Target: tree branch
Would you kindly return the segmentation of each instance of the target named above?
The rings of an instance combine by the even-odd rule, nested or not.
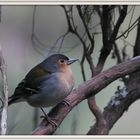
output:
[[[75,106],[82,101],[87,98],[95,95],[104,88],[112,82],[117,79],[125,75],[127,75],[135,72],[140,70],[140,56],[139,56],[119,64],[99,74],[82,84],[77,87],[79,88],[74,89],[71,93],[71,94],[67,96],[65,100],[69,102],[70,106],[65,105],[62,103],[59,104],[55,107],[49,112],[48,116],[54,120],[57,124],[59,126],[63,120],[72,109]],[[45,119],[44,119],[38,127],[34,130],[32,134],[53,134],[57,128],[57,127],[53,126],[49,123],[47,123]]]
[[[130,81],[128,85],[126,86],[129,88],[124,87],[124,88],[120,90],[124,90],[123,91],[116,93],[114,97],[113,97],[105,108],[103,114],[105,119],[107,123],[107,130],[109,133],[109,131],[117,121],[123,114],[124,112],[128,110],[129,106],[134,102],[140,98],[140,86],[136,83],[139,81],[140,83],[140,76],[137,75],[140,75],[140,72],[138,72],[133,74],[129,81]],[[96,132],[95,129],[97,126],[97,124],[95,124],[89,131],[88,133],[89,135],[94,133]]]
[[[108,23],[109,21],[108,22],[109,16],[109,9],[108,11],[109,6],[108,5],[104,5],[103,8],[102,16],[100,13],[101,25],[103,36],[103,41],[104,47],[108,42],[109,36],[108,32],[108,28],[110,28]]]
[[[110,38],[110,42],[114,42],[115,39],[118,33],[119,29],[125,18],[127,14],[127,6],[123,6],[123,9],[122,9],[119,17],[115,26],[112,34]]]
[[[138,23],[137,33],[136,42],[134,48],[134,56],[140,55],[140,45],[139,47],[140,39],[140,19]]]
[[[122,34],[115,38],[115,41],[122,37],[123,35],[123,38],[126,33],[128,34],[132,29],[133,29],[137,26],[138,22],[140,19],[140,17],[138,17],[133,23],[130,27],[129,25],[129,29],[128,27]],[[125,39],[127,37],[126,35]]]
[[[88,98],[88,104],[91,111],[95,116],[96,118],[96,125],[97,123],[96,128],[95,126],[93,131],[92,132],[94,133],[89,133],[93,135],[96,134],[101,134],[99,135],[104,134],[102,135],[108,134],[107,124],[103,114],[99,107],[98,107],[96,103],[95,96]]]
[[[88,37],[91,43],[91,46],[95,46],[94,45],[94,41],[91,35],[90,34],[88,27],[84,19],[80,6],[77,6],[77,8],[78,12],[83,24],[86,31]],[[94,48],[95,47],[93,47],[93,48]]]
[[[123,9],[122,9],[119,17],[113,31],[111,36],[109,40],[108,38],[108,42],[106,36],[105,38],[105,33],[104,33],[103,34],[103,48],[102,48],[98,63],[97,64],[97,68],[96,70],[98,74],[103,68],[105,62],[112,49],[112,45],[113,45],[119,30],[119,29],[125,18],[127,13],[127,6],[123,6]],[[107,22],[106,24],[104,23],[106,25],[101,25],[103,26],[102,28],[103,32],[104,32],[105,32],[104,29],[104,28],[108,28],[106,26]],[[100,23],[104,24],[102,22]],[[102,18],[100,19],[102,20]],[[109,29],[109,26],[108,27]]]
[[[7,70],[7,67],[4,60],[2,53],[2,49],[0,45],[0,68],[2,75],[3,90],[3,103],[1,117],[1,129],[0,127],[1,131],[1,134],[6,134],[7,130],[7,117],[8,103],[8,89],[7,76],[7,72],[6,74]]]
[[[140,98],[140,88],[138,83],[140,82],[140,72],[137,72],[130,75],[129,78],[122,77],[123,80],[125,85],[122,89],[118,89],[115,93],[115,94],[111,99],[107,106],[105,108],[103,113],[104,117],[105,120],[107,125],[106,128],[108,132],[110,132],[109,131],[117,121],[123,114],[127,109],[128,111],[129,106],[138,99]],[[139,20],[137,32],[137,36],[134,48],[134,56],[138,56],[140,53],[140,49],[139,45],[140,39],[139,33],[140,35],[140,22]],[[88,134],[99,134],[100,130],[95,129],[98,128],[98,124],[96,124],[89,130]],[[118,51],[118,50],[116,50],[116,54],[119,60],[118,59],[119,64],[121,61]],[[125,50],[125,45],[124,48]],[[117,49],[117,45],[116,48]]]

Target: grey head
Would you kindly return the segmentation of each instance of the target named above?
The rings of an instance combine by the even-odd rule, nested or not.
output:
[[[70,65],[79,59],[72,59],[62,54],[54,54],[50,56],[43,61],[40,65],[47,69],[47,70],[52,72],[61,71],[62,67],[64,69],[66,66],[67,68],[69,64]]]

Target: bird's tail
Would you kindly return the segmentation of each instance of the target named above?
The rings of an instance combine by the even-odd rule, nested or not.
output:
[[[12,96],[11,95],[8,99],[8,106],[14,103],[19,99]]]
[[[18,98],[16,98],[12,96],[11,95],[8,99],[8,106],[10,106],[12,104],[17,102]],[[0,115],[1,113],[3,108],[3,104],[0,108]]]

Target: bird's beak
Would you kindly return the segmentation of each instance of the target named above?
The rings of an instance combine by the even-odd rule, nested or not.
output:
[[[79,59],[69,59],[68,61],[68,65],[70,65],[78,60]]]

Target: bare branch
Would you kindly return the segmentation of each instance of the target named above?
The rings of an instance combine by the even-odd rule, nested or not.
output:
[[[124,38],[124,35],[128,32],[129,32],[134,29],[137,25],[139,20],[140,20],[140,17],[138,17],[129,28],[125,30],[122,34],[115,38],[115,40],[117,40],[123,36]]]
[[[83,80],[84,81],[86,81],[86,77],[84,69],[84,67],[85,55],[83,53],[82,59],[80,63],[81,69]]]
[[[79,6],[77,6],[77,9],[80,17],[82,21],[87,35],[90,42],[90,46],[85,48],[87,48],[86,50],[86,54],[84,51],[83,56],[83,58],[81,62],[82,62],[81,65],[82,74],[85,81],[84,69],[83,64],[83,63],[85,59],[84,59],[86,56],[89,65],[90,67],[91,73],[92,73],[91,77],[96,76],[94,75],[98,73],[94,73],[94,68],[95,70],[93,62],[91,55],[93,53],[94,47],[94,36],[91,36],[89,30],[88,25],[87,25],[81,10],[81,7]],[[101,133],[104,133],[104,131],[102,126],[103,126],[103,122],[105,122],[103,118],[102,112],[100,110],[96,103],[95,98],[96,97],[90,97],[92,98],[88,98],[88,104],[90,109],[95,116],[98,124],[99,124],[98,127],[98,128],[102,128],[103,129],[99,129],[102,131],[103,130]]]
[[[140,86],[136,83],[139,82],[140,82],[140,77],[139,79],[140,72],[136,72],[138,73],[134,73],[131,75],[131,79],[128,80],[130,81],[127,86],[128,88],[125,87],[120,90],[124,90],[117,93],[113,96],[108,104],[105,108],[103,113],[104,115],[104,117],[107,123],[107,127],[108,131],[112,128],[115,123],[123,114],[124,112],[128,110],[129,106],[134,102],[140,98]],[[97,126],[97,124],[95,124],[89,131],[88,133],[91,134],[89,133],[94,133],[96,132],[95,129]]]
[[[114,52],[117,58],[117,63],[121,63],[122,61],[122,60],[118,47],[116,43],[114,45]]]
[[[71,24],[70,18],[68,14],[65,6],[62,6],[64,10],[66,16],[68,28],[68,31],[73,32],[74,29],[73,28]]]
[[[128,28],[130,27],[132,20],[132,19],[134,16],[135,6],[133,6],[132,11],[132,12],[129,23]],[[130,32],[129,30],[126,35],[123,37],[127,38]]]
[[[68,34],[70,32],[66,32],[64,35],[63,33],[60,44],[58,51],[59,52],[62,50],[60,49],[64,46],[62,46],[65,38]]]
[[[140,49],[139,45],[140,41],[140,21],[139,19],[137,31],[137,35],[135,44],[134,49],[134,56],[140,55]]]
[[[116,37],[118,33],[120,27],[126,16],[127,12],[127,6],[123,6],[123,8],[120,13],[120,15],[115,26],[111,36],[109,40],[107,40],[107,36],[106,38],[105,33],[108,31],[103,31],[106,29],[103,29],[108,27],[105,27],[107,23],[102,27],[103,32],[106,32],[104,33],[103,34],[103,47],[101,51],[101,52],[97,65],[96,71],[98,71],[95,73],[100,73],[98,72],[102,71],[104,64],[106,60],[112,49],[112,44],[113,46]],[[106,11],[105,9],[104,13]]]
[[[35,23],[36,19],[35,21],[36,17],[35,19],[36,15],[36,11],[37,7],[38,6],[34,5],[33,8],[32,22],[31,38],[32,45],[39,54],[43,56],[43,53],[38,49],[43,49],[43,52],[45,47],[46,49],[46,46],[39,38],[36,34],[35,31]]]
[[[0,68],[2,75],[3,90],[3,104],[1,114],[1,129],[0,127],[1,131],[1,134],[4,135],[6,134],[7,130],[7,117],[8,103],[8,89],[7,76],[7,72],[6,74],[7,70],[7,67],[4,60],[2,53],[2,49],[0,45]]]
[[[115,26],[112,34],[110,38],[110,41],[111,43],[114,42],[115,39],[118,33],[119,29],[125,18],[127,14],[127,6],[123,6],[123,8],[120,13],[120,15]]]
[[[88,104],[91,111],[95,116],[96,118],[96,128],[95,126],[93,131],[93,128],[91,132],[88,132],[88,135],[93,134],[91,135],[97,134],[101,134],[99,135],[103,134],[106,135],[104,134],[108,134],[107,124],[103,114],[99,107],[98,107],[96,103],[95,96],[88,98]]]
[[[105,108],[103,114],[105,120],[107,125],[106,127],[108,132],[112,128],[115,123],[123,114],[127,109],[128,111],[129,106],[138,99],[140,98],[140,89],[138,84],[140,81],[140,77],[139,79],[140,72],[137,72],[130,75],[129,78],[123,77],[122,78],[125,85],[121,90],[119,87],[117,91],[116,91],[114,96],[112,96],[110,101],[106,107]],[[140,54],[140,49],[139,44],[140,40],[139,35],[140,29],[138,25],[137,37],[134,49],[134,56],[136,56]],[[99,134],[100,130],[97,130],[98,126],[97,123],[89,130],[88,134]],[[116,50],[115,51],[116,54],[118,59],[118,63],[119,63],[124,60],[123,58],[121,61],[121,58],[118,51],[117,46],[114,46]],[[125,57],[125,51],[126,45],[124,44],[124,45],[123,57]]]
[[[108,19],[109,21],[109,9],[108,11],[109,6],[108,5],[104,5],[103,7],[103,11],[102,15],[100,14],[101,21],[101,25],[103,36],[103,42],[104,46],[107,45],[109,37],[108,30],[108,26],[110,28],[108,23],[109,23]]]
[[[91,35],[90,34],[88,27],[84,19],[80,6],[77,6],[77,9],[80,17],[82,21],[84,26],[89,39],[91,43],[91,46],[94,46],[94,40],[93,40]]]

